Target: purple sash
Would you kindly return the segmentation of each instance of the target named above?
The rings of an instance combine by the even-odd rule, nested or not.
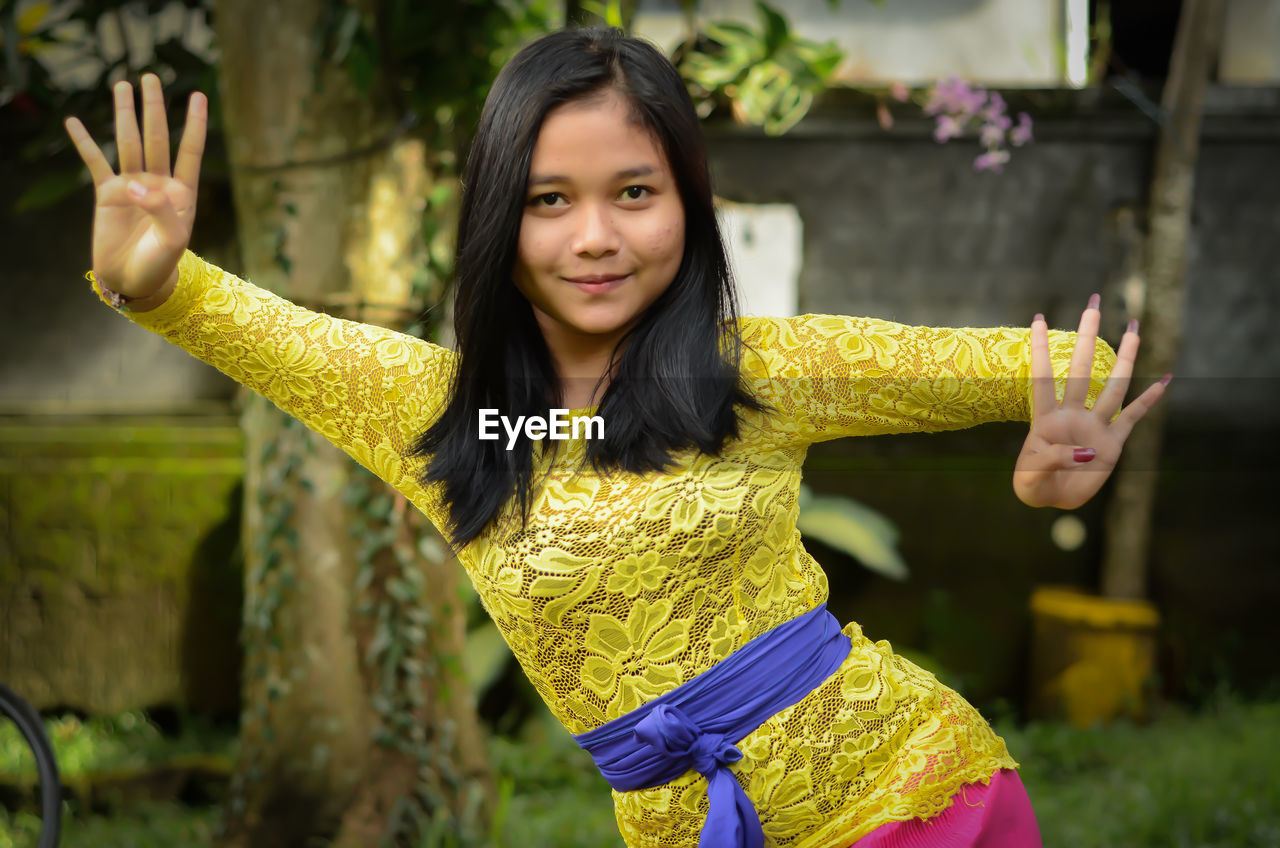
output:
[[[736,744],[776,713],[800,701],[838,669],[851,651],[851,641],[824,604],[753,639],[732,654],[673,690],[593,730],[573,737],[592,757],[607,782],[616,790],[626,791],[659,786],[693,769],[708,779],[709,814],[700,835],[699,848],[763,848],[763,830],[754,806],[727,766],[743,757]]]

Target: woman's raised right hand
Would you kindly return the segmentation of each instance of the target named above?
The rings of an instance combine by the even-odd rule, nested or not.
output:
[[[184,131],[172,173],[170,169],[170,144],[161,83],[156,74],[144,74],[141,80],[143,107],[143,134],[138,129],[132,87],[127,81],[117,82],[113,88],[119,173],[114,172],[108,160],[77,118],[68,118],[63,124],[91,175],[95,188],[92,260],[95,277],[103,287],[132,299],[146,299],[158,294],[176,277],[178,263],[190,241],[196,211],[197,187],[207,128],[207,99],[200,91],[191,94]]]

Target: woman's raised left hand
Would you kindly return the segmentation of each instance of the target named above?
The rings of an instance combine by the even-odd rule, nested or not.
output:
[[[1082,316],[1061,403],[1057,400],[1048,345],[1048,327],[1042,316],[1037,315],[1031,326],[1032,424],[1015,466],[1012,486],[1019,499],[1030,506],[1076,509],[1098,492],[1118,462],[1123,444],[1134,426],[1163,396],[1171,375],[1151,385],[1117,415],[1129,386],[1139,343],[1136,320],[1131,321],[1118,349],[1116,363],[1092,408],[1085,408],[1100,321],[1099,296],[1094,294]]]

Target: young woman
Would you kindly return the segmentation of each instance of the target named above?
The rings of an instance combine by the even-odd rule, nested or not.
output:
[[[456,352],[387,330],[308,312],[212,266],[188,251],[206,123],[206,98],[194,94],[172,174],[159,80],[143,76],[144,134],[139,132],[128,82],[115,86],[119,174],[73,117],[66,125],[96,184],[93,272],[103,299],[296,415],[398,489],[448,534],[487,609],[550,709],[592,756],[613,788],[619,827],[629,846],[1039,846],[1033,813],[1006,746],[976,710],[936,678],[826,612],[827,578],[802,546],[796,528],[797,491],[808,444],[844,436],[951,429],[1010,418],[1032,422],[1012,483],[1028,505],[1075,508],[1099,491],[1129,431],[1165,390],[1158,382],[1120,412],[1139,342],[1132,322],[1117,355],[1098,338],[1098,296],[1091,298],[1075,335],[1049,330],[1039,314],[1028,330],[913,327],[876,319],[826,315],[739,319],[716,220],[699,122],[677,72],[652,46],[607,29],[553,33],[527,47],[504,68],[488,96],[467,169],[457,244]],[[555,408],[602,419],[603,431],[558,441],[512,425],[482,439],[484,418],[551,417]]]

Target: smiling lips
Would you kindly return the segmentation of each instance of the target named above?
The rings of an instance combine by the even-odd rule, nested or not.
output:
[[[629,277],[629,275],[606,274],[602,275],[589,275],[564,279],[573,283],[582,291],[594,294],[606,292],[616,288]]]

